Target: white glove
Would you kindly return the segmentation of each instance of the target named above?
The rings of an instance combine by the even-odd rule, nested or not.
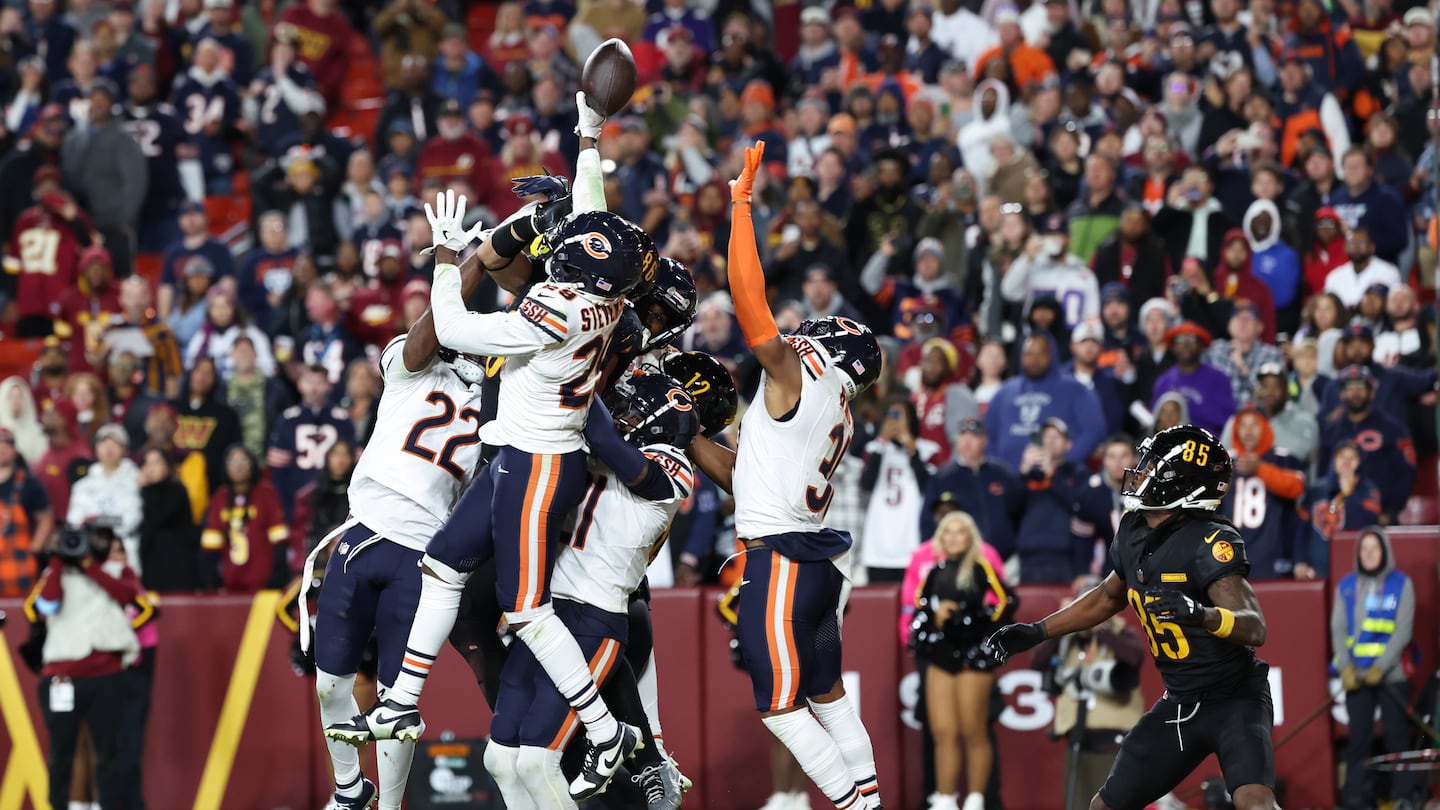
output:
[[[600,136],[606,117],[597,112],[587,103],[584,91],[577,91],[576,95],[578,114],[578,123],[574,133],[580,137],[598,140]]]
[[[457,198],[452,190],[447,189],[443,194],[438,195],[435,204],[438,211],[433,209],[429,203],[425,203],[425,212],[432,229],[432,247],[421,252],[427,255],[433,253],[434,249],[442,245],[458,253],[480,238],[484,231],[483,223],[477,222],[469,231],[465,230],[463,224],[466,207],[466,198],[462,195]]]

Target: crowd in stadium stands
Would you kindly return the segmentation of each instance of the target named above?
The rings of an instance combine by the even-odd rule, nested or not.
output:
[[[471,216],[492,222],[519,207],[508,179],[573,167],[579,64],[604,37],[630,43],[641,79],[629,109],[609,120],[601,139],[608,203],[692,269],[700,292],[699,317],[680,345],[720,356],[748,395],[759,377],[725,294],[728,195],[745,144],[767,142],[753,213],[780,328],[816,315],[849,315],[886,334],[887,375],[856,407],[859,436],[835,485],[831,522],[854,533],[868,580],[898,582],[928,546],[939,506],[967,511],[1014,583],[1068,583],[1103,571],[1131,445],[1159,428],[1189,421],[1223,435],[1237,473],[1224,509],[1246,536],[1254,579],[1325,576],[1332,533],[1403,520],[1436,522],[1434,492],[1413,493],[1418,460],[1435,454],[1437,137],[1434,10],[1416,0],[1031,0],[885,0],[785,5],[758,0],[534,0],[493,5],[421,0],[29,0],[0,8],[0,223],[5,338],[43,338],[38,362],[0,386],[0,596],[25,595],[56,525],[98,520],[112,524],[149,589],[247,592],[289,581],[308,548],[346,515],[346,481],[376,417],[378,350],[425,311],[431,266],[424,202],[448,187],[472,200]],[[671,542],[674,565],[651,585],[708,583],[733,546],[725,495],[707,484],[686,504]],[[477,311],[504,308],[507,296],[488,282],[470,301]]]

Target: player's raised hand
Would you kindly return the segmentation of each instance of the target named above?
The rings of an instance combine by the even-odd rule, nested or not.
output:
[[[1183,593],[1158,589],[1152,589],[1145,594],[1145,610],[1157,620],[1173,622],[1186,625],[1203,625],[1205,614],[1205,608]]]
[[[737,179],[730,182],[732,202],[750,202],[753,191],[754,179],[760,170],[765,146],[764,141],[757,141],[754,145],[745,149],[745,166]]]
[[[466,198],[462,195],[456,196],[453,190],[448,189],[442,194],[438,195],[433,209],[429,203],[425,203],[425,212],[432,229],[432,247],[423,252],[427,255],[439,247],[443,246],[457,253],[479,238],[484,231],[483,223],[478,222],[467,231],[463,225],[466,207]]]
[[[576,98],[578,113],[577,125],[574,131],[577,136],[594,140],[598,140],[605,122],[607,118],[592,108],[586,98],[584,91],[577,91]]]
[[[991,635],[986,644],[991,648],[992,654],[997,663],[1004,663],[1010,656],[1030,650],[1046,639],[1046,631],[1042,621],[1033,623],[1017,623],[1004,626]]]

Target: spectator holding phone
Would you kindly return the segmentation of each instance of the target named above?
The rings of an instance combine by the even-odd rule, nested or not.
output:
[[[878,436],[865,447],[864,465],[860,479],[860,488],[869,496],[860,554],[862,564],[866,566],[870,584],[901,581],[911,556],[920,543],[920,515],[923,505],[923,493],[934,468],[931,463],[941,449],[935,442],[920,438],[916,407],[901,395],[890,399],[879,428]]]

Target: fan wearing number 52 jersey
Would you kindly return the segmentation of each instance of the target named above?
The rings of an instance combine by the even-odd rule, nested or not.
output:
[[[1136,612],[1167,691],[1126,736],[1108,778],[1089,807],[1093,809],[1140,810],[1174,788],[1209,755],[1216,754],[1226,785],[1238,810],[1267,810],[1277,807],[1274,796],[1273,705],[1268,682],[1269,667],[1253,650],[1265,642],[1266,624],[1255,594],[1246,578],[1249,571],[1244,542],[1230,522],[1216,514],[1232,482],[1232,456],[1211,432],[1196,426],[1182,425],[1159,432],[1139,445],[1136,466],[1127,470],[1121,492],[1126,510],[1109,551],[1114,570],[1100,584],[1064,608],[1036,623],[1008,625],[995,633],[988,642],[1000,662],[1045,640],[1095,627],[1129,606]]]
[[[742,419],[735,453],[701,437],[692,442],[691,458],[719,486],[734,494],[737,537],[743,541],[745,561],[739,596],[737,635],[763,724],[793,753],[807,775],[838,808],[855,809],[881,807],[871,740],[841,682],[840,615],[850,567],[850,535],[825,527],[824,518],[834,494],[829,481],[854,435],[849,403],[880,376],[882,355],[872,331],[849,318],[833,317],[804,321],[794,335],[781,336],[766,299],[764,274],[758,256],[750,203],[754,178],[760,169],[765,143],[746,148],[744,170],[732,184],[733,222],[729,248],[729,284],[744,337],[762,366],[761,393]]]

